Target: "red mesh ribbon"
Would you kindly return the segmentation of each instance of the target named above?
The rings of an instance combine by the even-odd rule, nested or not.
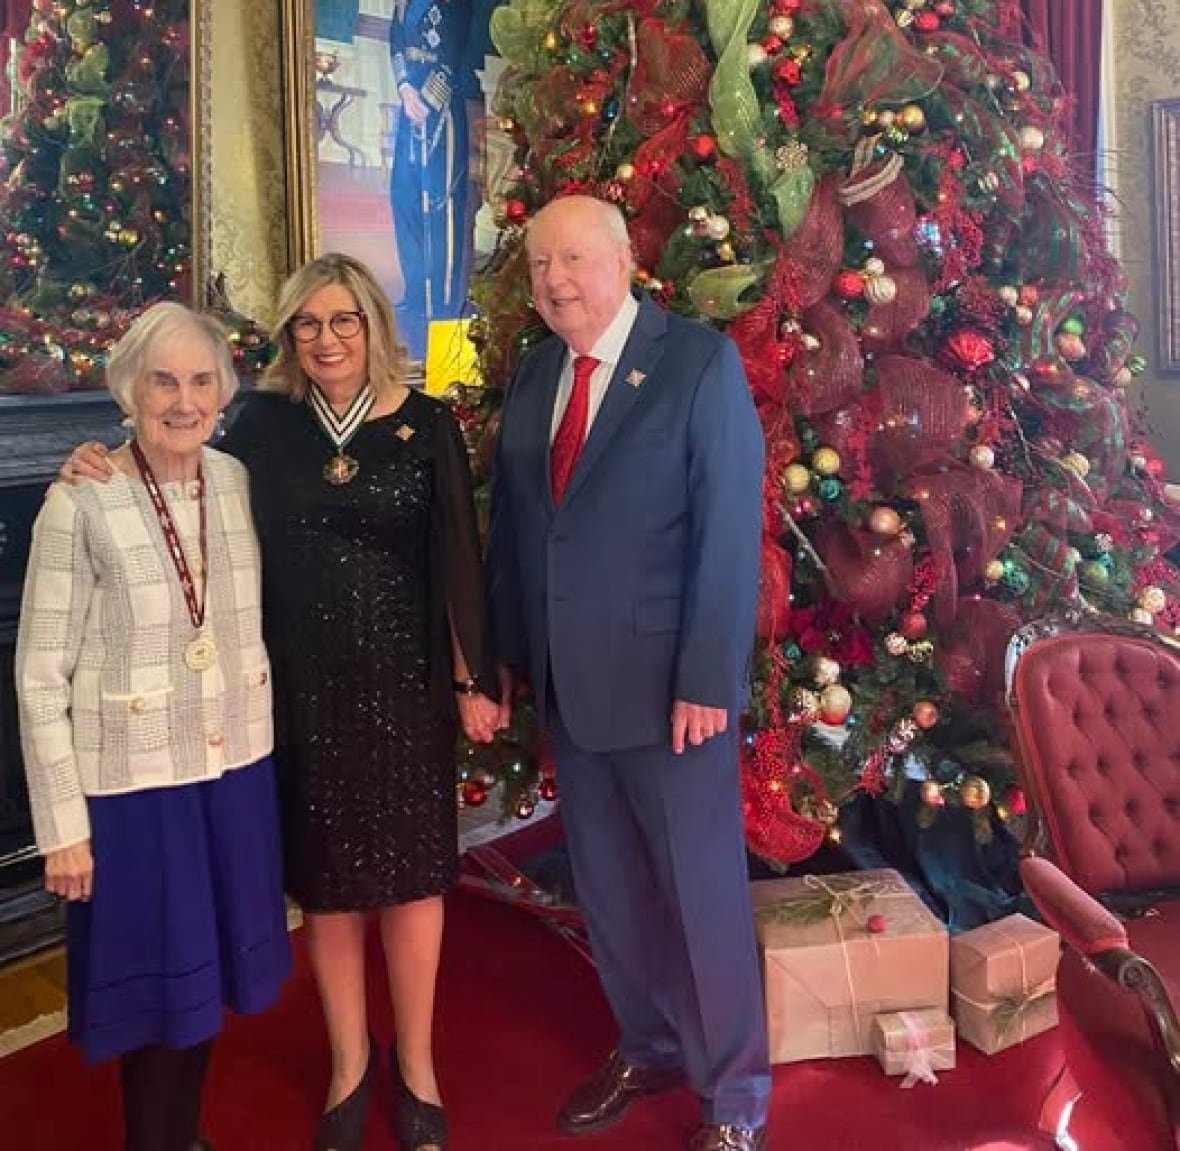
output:
[[[1004,671],[1007,645],[1012,634],[1023,622],[1019,612],[1014,605],[991,599],[966,598],[958,602],[955,624],[943,638],[941,665],[951,691],[969,701],[994,703],[998,713],[1003,713]]]
[[[711,66],[698,41],[693,37],[674,31],[660,18],[640,21],[636,35],[637,60],[629,85],[625,113],[628,119],[644,137],[653,137],[660,133],[671,120],[692,113],[704,99],[711,73]]]
[[[999,181],[995,196],[1013,219],[1019,218],[1024,202],[1024,176],[1021,161],[1021,145],[1016,131],[1000,116],[986,109],[982,105],[953,86],[948,86],[942,90],[948,113],[957,122],[959,139],[984,141],[987,147],[988,162]]]
[[[802,350],[787,369],[792,405],[807,416],[832,411],[853,401],[859,393],[863,377],[863,361],[860,343],[843,310],[836,304],[823,300],[803,312],[802,323],[805,330],[819,339],[818,347],[813,350]]]
[[[790,346],[792,356],[794,346],[780,336],[782,318],[797,314],[799,295],[797,283],[798,268],[782,249],[764,291],[755,306],[742,313],[730,326],[727,333],[735,342],[743,358],[755,403],[766,418],[778,419],[773,413],[782,406],[786,394],[787,380],[782,352]],[[797,442],[791,457],[797,453]],[[792,428],[789,437],[795,439]]]
[[[885,159],[861,167],[853,172],[840,186],[839,197],[849,219],[862,235],[873,242],[875,253],[890,267],[912,267],[918,263],[919,256],[914,232],[916,213],[914,196],[898,156],[895,152]]]
[[[651,269],[657,266],[670,236],[683,221],[683,214],[674,190],[670,196],[662,193],[643,195],[641,208],[632,202],[630,206],[631,214],[628,227],[638,267]],[[663,184],[675,184],[675,179],[669,176],[663,180]],[[648,193],[656,191],[656,185],[651,184],[647,186]],[[638,178],[628,184],[629,189],[640,183]]]
[[[870,305],[861,329],[861,338],[866,350],[876,352],[902,344],[907,336],[928,316],[932,294],[924,272],[918,267],[888,272],[897,287],[895,298],[887,303],[874,303]]]
[[[962,382],[930,361],[899,355],[882,355],[876,360],[882,427],[872,443],[874,463],[881,472],[883,485],[889,487],[899,478],[949,456],[966,428],[970,412],[970,396]]]
[[[807,307],[818,302],[826,295],[832,280],[842,263],[844,246],[844,231],[838,199],[839,176],[830,172],[821,181],[812,198],[804,219],[784,247],[785,255],[793,265],[799,307]]]
[[[768,643],[772,643],[786,634],[790,611],[790,596],[792,569],[792,557],[771,537],[764,534],[762,542],[761,569],[757,622],[757,635]]]
[[[841,521],[833,521],[820,531],[816,546],[824,558],[837,595],[873,625],[882,623],[902,600],[913,573],[913,552],[899,539],[886,539],[868,531],[851,527]]]
[[[1020,535],[1019,542],[1030,564],[1030,587],[1035,611],[1041,612],[1062,604],[1069,604],[1076,601],[1078,590],[1076,569],[1070,555],[1069,540],[1038,522],[1030,522]]]
[[[930,551],[941,577],[933,598],[936,621],[945,629],[955,617],[961,582],[967,584],[980,580],[987,565],[1002,549],[1019,523],[1022,488],[1019,481],[995,471],[976,468],[954,461],[943,461],[936,470],[912,475],[902,488],[906,496],[918,501]]]
[[[881,0],[839,0],[839,7],[847,27],[846,34],[829,56],[822,91],[812,110],[814,114],[824,117],[832,127],[842,121],[849,132],[859,131],[859,121],[855,113],[861,107],[880,104],[899,104],[929,96],[938,85],[942,70],[939,62],[914,47],[899,28],[891,12]]]
[[[798,727],[777,726],[755,735],[752,747],[744,754],[741,786],[746,837],[751,850],[762,857],[785,863],[800,861],[813,855],[823,843],[826,833],[825,824],[796,812],[791,800],[792,784],[797,782],[808,785],[817,798],[827,799],[826,790],[819,775],[804,763],[800,755]]]

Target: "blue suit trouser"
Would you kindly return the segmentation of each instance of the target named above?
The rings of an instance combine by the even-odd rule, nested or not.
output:
[[[676,756],[667,744],[607,753],[592,753],[574,746],[554,707],[551,724],[562,814],[577,892],[601,981],[621,1031],[620,1051],[630,1064],[648,1069],[682,1066],[702,1102],[704,1122],[757,1126],[765,1122],[770,1088],[765,1011],[750,901],[740,804],[736,733],[732,730]]]

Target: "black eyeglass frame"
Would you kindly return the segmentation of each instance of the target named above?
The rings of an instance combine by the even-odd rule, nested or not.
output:
[[[361,332],[367,320],[367,315],[362,309],[335,312],[327,321],[311,316],[303,316],[297,315],[288,321],[287,328],[292,338],[296,343],[307,344],[314,342],[321,337],[325,322],[338,339],[345,340],[356,338]],[[345,333],[340,331],[337,325],[340,320],[350,321],[355,320],[357,324],[356,330]],[[314,332],[310,335],[299,335],[297,329],[301,326],[306,328],[314,324]]]

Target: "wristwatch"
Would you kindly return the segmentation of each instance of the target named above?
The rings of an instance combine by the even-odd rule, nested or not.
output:
[[[452,680],[452,686],[456,694],[469,695],[478,694],[480,690],[476,681],[474,678],[468,678],[464,680]]]

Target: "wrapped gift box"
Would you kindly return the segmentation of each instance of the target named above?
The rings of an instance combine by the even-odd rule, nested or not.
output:
[[[902,1086],[909,1087],[920,1081],[930,1083],[938,1081],[935,1072],[955,1068],[955,1034],[953,1021],[943,1009],[929,1008],[920,1010],[883,1013],[874,1018],[871,1036],[873,1051],[886,1075],[905,1075]]]
[[[948,936],[945,928],[895,871],[880,870],[755,882],[752,887],[757,933],[762,955],[771,1057],[774,1062],[870,1054],[874,1016],[886,1012],[932,1007],[946,1011],[948,998]]]
[[[1058,934],[1018,913],[959,935],[951,942],[951,981],[953,1010],[959,1035],[988,1055],[1015,1045],[1057,1025],[1055,978],[1060,949]]]

